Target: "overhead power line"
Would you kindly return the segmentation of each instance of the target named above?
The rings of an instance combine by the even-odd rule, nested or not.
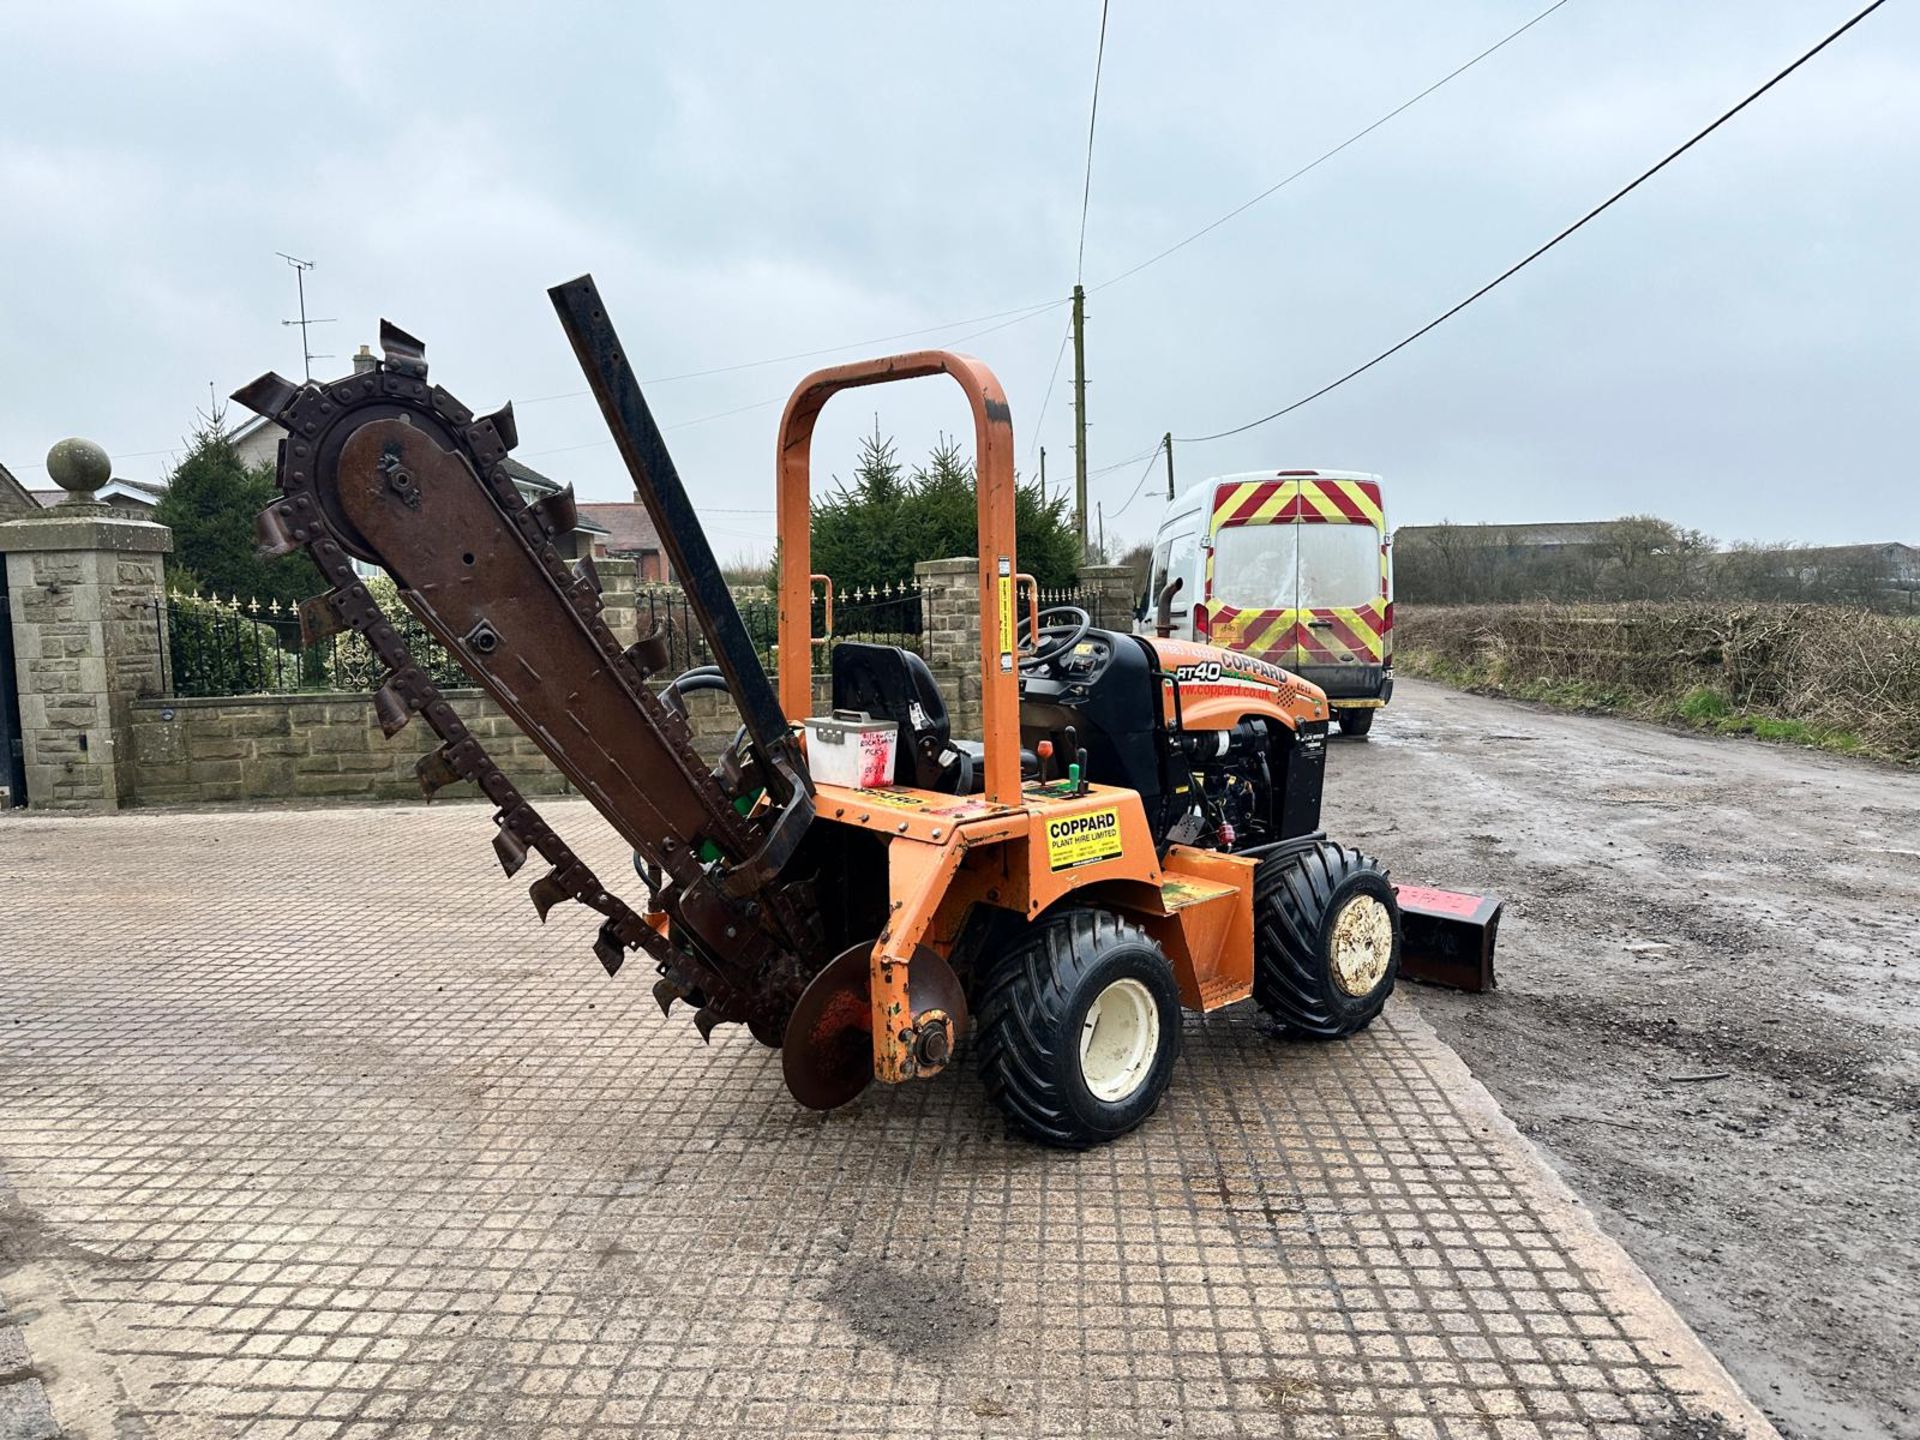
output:
[[[1084,266],[1084,253],[1089,209],[1094,140],[1108,15],[1108,2],[1103,0],[1089,119],[1082,209],[1076,263],[1076,286],[1081,282]]]
[[[1089,479],[1097,478],[1129,466],[1142,460],[1148,460],[1157,455],[1159,447],[1158,442],[1153,450],[1139,452],[1090,471]]]
[[[1873,0],[1858,13],[1678,147],[1542,245],[1471,294],[1406,337],[1340,377],[1288,405],[1240,425],[1203,435],[1176,437],[1181,444],[1203,443],[1239,434],[1288,415],[1362,375],[1425,336],[1534,262],[1645,183],[1786,79],[1885,4],[1887,0]]]
[[[1121,272],[1089,288],[1089,294],[1110,287],[1160,262],[1214,231],[1307,174],[1391,121],[1530,30],[1567,4],[1569,0],[1556,1],[1520,26],[1360,130],[1285,177],[1174,244]]]
[[[1065,355],[1067,347],[1071,340],[1073,331],[1070,324],[1062,338],[1036,418],[1030,430],[1029,452],[1030,463],[1043,433],[1044,421]]]
[[[1143,491],[1147,478],[1152,472],[1165,444],[1164,438],[1147,457],[1146,466],[1128,499],[1114,512],[1116,520],[1127,510]]]

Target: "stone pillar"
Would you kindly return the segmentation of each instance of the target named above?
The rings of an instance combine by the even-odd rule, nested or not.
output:
[[[48,470],[72,498],[37,514],[0,523],[0,543],[11,599],[28,802],[38,809],[114,810],[132,800],[134,769],[131,700],[162,693],[163,555],[172,549],[171,532],[162,525],[115,516],[90,493],[110,478],[110,461],[96,445],[69,439],[49,453]]]
[[[946,699],[952,734],[977,739],[981,729],[980,606],[977,558],[969,556],[917,562],[914,573],[921,590],[922,651]]]
[[[1103,628],[1126,631],[1131,629],[1139,596],[1134,593],[1133,571],[1127,566],[1086,564],[1077,570],[1078,586],[1092,597],[1093,603],[1087,606],[1094,618],[1095,624]]]
[[[603,618],[618,639],[627,645],[637,639],[635,603],[637,563],[632,559],[612,557],[595,560],[594,564],[602,585]]]
[[[915,564],[915,577],[921,589],[923,656],[936,672],[962,667],[978,672],[979,662],[980,599],[978,581],[978,560],[972,556],[921,561]]]

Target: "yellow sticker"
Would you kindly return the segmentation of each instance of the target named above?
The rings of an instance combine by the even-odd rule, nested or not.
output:
[[[1050,819],[1046,823],[1047,849],[1050,869],[1056,871],[1085,865],[1119,856],[1123,849],[1118,808],[1108,808]]]
[[[998,578],[999,648],[1003,660],[1009,660],[1015,648],[1014,597],[1014,583],[1011,575],[1002,573]]]

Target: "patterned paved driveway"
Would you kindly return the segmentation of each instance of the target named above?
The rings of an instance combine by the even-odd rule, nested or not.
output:
[[[441,806],[0,821],[0,1287],[30,1351],[13,1389],[41,1382],[70,1436],[968,1435],[1705,1436],[1770,1433],[1643,1277],[1590,1223],[1406,1000],[1357,1043],[1316,1049],[1271,1040],[1252,1011],[1191,1020],[1170,1101],[1137,1137],[1079,1157],[1009,1142],[970,1073],[868,1097],[824,1118],[798,1110],[783,1092],[776,1056],[728,1026],[704,1049],[684,1016],[660,1017],[639,963],[609,982],[588,953],[592,926],[576,906],[543,929],[492,860],[484,808]],[[617,841],[574,801],[548,814],[604,875],[622,874]]]

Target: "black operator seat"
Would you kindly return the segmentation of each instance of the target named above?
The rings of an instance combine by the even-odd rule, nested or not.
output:
[[[895,763],[894,784],[959,795],[978,793],[984,786],[984,748],[981,742],[952,739],[946,705],[929,667],[921,655],[901,647],[861,642],[845,642],[835,645],[831,656],[832,708],[863,711],[876,718],[894,720],[901,728]],[[1037,771],[1037,759],[1022,750],[1022,776]]]

